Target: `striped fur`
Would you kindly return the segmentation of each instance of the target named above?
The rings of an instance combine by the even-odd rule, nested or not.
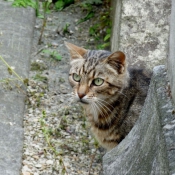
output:
[[[69,79],[70,83],[73,88],[73,92],[75,100],[81,103],[86,111],[87,118],[91,124],[91,130],[94,135],[101,145],[108,150],[113,148],[122,141],[129,132],[133,126],[137,119],[145,98],[149,81],[149,75],[145,74],[142,70],[132,69],[133,68],[128,69],[126,64],[125,55],[120,51],[113,53],[107,51],[101,50],[86,50],[80,47],[74,45],[70,43],[65,43],[67,47],[70,52],[71,60],[71,66],[69,74]],[[103,84],[98,86],[93,82],[98,78],[103,79]],[[75,81],[74,76],[75,75],[82,78],[78,81]],[[142,86],[144,83],[144,87]]]

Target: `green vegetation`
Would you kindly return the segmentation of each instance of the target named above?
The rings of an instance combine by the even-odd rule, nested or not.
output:
[[[110,44],[111,30],[112,26],[112,22],[110,16],[111,11],[110,6],[110,0],[103,1],[99,0],[84,0],[80,5],[84,11],[87,11],[87,14],[76,23],[78,24],[82,23],[94,17],[96,13],[96,9],[94,9],[94,5],[102,5],[106,7],[106,11],[99,14],[99,17],[97,17],[94,25],[89,28],[89,34],[94,37],[95,41],[96,41],[104,44],[98,44],[98,49],[102,49],[109,48]]]
[[[37,74],[32,78],[35,80],[42,81],[43,82],[47,82],[48,81],[47,77],[43,76],[39,74]]]
[[[32,62],[31,65],[31,69],[29,70],[34,71],[43,71],[47,69],[46,65],[44,63],[40,62]]]
[[[43,16],[40,16],[43,18],[43,22],[40,35],[38,42],[39,46],[41,44],[42,40],[43,33],[47,22],[47,13],[50,12],[49,9],[50,5],[52,1],[53,0],[48,0],[43,2],[42,2]],[[36,13],[39,17],[39,0],[37,0],[37,8]]]
[[[57,51],[46,49],[45,49],[41,52],[48,54],[49,54],[50,58],[51,56],[52,58],[58,60],[56,61],[61,61],[62,57],[61,56]]]
[[[0,56],[0,59],[4,64],[7,68],[7,70],[11,76],[12,74],[16,76],[16,78],[15,79],[11,79],[7,78],[0,81],[1,82],[8,82],[16,80],[15,81],[17,80],[21,82],[26,85],[27,85],[28,81],[28,79],[24,79],[17,74],[13,69],[3,58],[3,57]]]
[[[63,29],[63,34],[66,35],[64,34],[69,33],[69,29],[68,29],[70,25],[69,23],[66,23]]]
[[[101,0],[85,0],[81,3],[86,4],[92,4],[90,5],[94,4],[98,5],[103,3],[103,1]]]
[[[55,130],[54,132],[53,128],[48,127],[47,122],[46,123],[47,116],[45,110],[43,110],[42,115],[42,117],[40,119],[40,124],[42,132],[44,136],[45,140],[48,145],[48,151],[51,150],[53,151],[55,157],[59,157],[59,163],[62,168],[61,174],[65,175],[69,175],[68,174],[66,170],[66,167],[65,167],[63,159],[61,155],[64,153],[62,152],[58,152],[57,150],[54,142],[52,142],[52,137],[54,136]]]
[[[67,6],[69,6],[69,5],[74,3],[74,0],[57,0],[57,2],[55,4],[55,10],[61,10]]]
[[[99,44],[98,47],[98,49],[104,49],[110,46],[110,39],[111,35],[112,21],[110,19],[110,9],[107,10],[109,11],[104,12],[101,14],[98,22],[89,28],[89,34],[94,37],[96,41],[102,40],[103,44]]]
[[[83,11],[87,11],[87,12],[85,16],[78,20],[77,25],[86,21],[94,17],[96,12],[93,7],[98,5],[103,5],[106,7],[106,11],[99,15],[99,18],[96,19],[96,23],[92,26],[89,29],[89,34],[94,37],[95,41],[99,42],[97,43],[103,43],[98,45],[98,49],[102,49],[109,48],[110,44],[110,40],[111,34],[112,23],[110,19],[110,10],[111,12],[110,5],[110,0],[104,0],[106,1],[98,0],[84,0],[79,4]],[[42,40],[42,36],[47,22],[47,13],[50,13],[51,3],[53,6],[54,4],[53,9],[57,10],[61,10],[70,5],[71,4],[75,3],[75,1],[73,0],[47,0],[40,2],[38,1],[40,0],[33,1],[35,0],[14,0],[13,5],[13,6],[18,7],[25,7],[29,6],[35,9],[36,9],[36,14],[39,18],[43,18],[43,24],[41,28],[41,31],[39,39],[38,44],[41,44]],[[51,53],[50,55],[58,60],[61,60],[61,57],[56,53]],[[68,25],[67,23],[63,29],[63,34],[68,33],[69,33],[69,29],[68,31],[69,24]],[[42,12],[43,14],[40,13],[40,4],[42,4]]]
[[[14,0],[13,4],[11,4],[15,7],[25,7],[25,9],[28,5],[29,6],[33,8],[36,8],[36,4],[37,6],[36,1],[32,0]]]

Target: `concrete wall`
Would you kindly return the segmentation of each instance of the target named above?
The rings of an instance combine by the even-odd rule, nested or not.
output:
[[[134,0],[130,1],[126,0],[117,0],[115,5],[113,5],[115,12],[113,23],[114,24],[113,29],[111,43],[111,51],[121,50],[125,53],[127,58],[130,65],[133,65],[145,67],[151,71],[155,65],[165,64],[167,58],[168,50],[169,23],[170,14],[171,10],[171,0],[145,0],[147,1],[139,0]]]

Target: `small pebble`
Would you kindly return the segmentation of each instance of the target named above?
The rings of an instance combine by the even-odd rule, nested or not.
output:
[[[48,165],[52,165],[53,164],[53,160],[47,160],[46,163]]]

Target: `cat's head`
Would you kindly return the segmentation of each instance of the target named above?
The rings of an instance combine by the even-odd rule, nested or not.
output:
[[[76,100],[81,102],[86,105],[94,103],[99,100],[99,104],[103,104],[106,101],[112,100],[116,98],[128,84],[129,75],[127,69],[125,57],[124,53],[119,51],[112,53],[108,51],[102,50],[87,50],[67,42],[64,42],[70,53],[71,60],[70,62],[71,66],[69,74],[69,79],[70,83],[73,88],[73,92]]]

